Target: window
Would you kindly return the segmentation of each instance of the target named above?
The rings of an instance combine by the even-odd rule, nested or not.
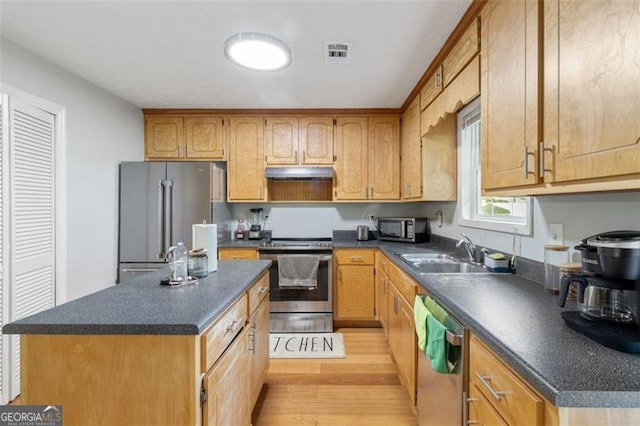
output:
[[[458,113],[459,191],[458,225],[511,233],[515,232],[521,235],[531,235],[531,197],[517,197],[499,196],[483,197],[481,190],[481,124],[480,99],[477,98]]]

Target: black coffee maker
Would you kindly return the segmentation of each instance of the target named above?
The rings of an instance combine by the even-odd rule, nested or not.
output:
[[[613,349],[631,353],[640,353],[640,231],[612,231],[588,237],[575,248],[582,253],[582,274],[566,276],[561,283],[560,306],[565,306],[567,296],[572,282],[577,286],[577,303],[578,311],[566,311],[561,314],[568,326]]]

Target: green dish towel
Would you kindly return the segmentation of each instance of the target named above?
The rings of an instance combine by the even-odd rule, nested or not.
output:
[[[428,315],[426,319],[427,329],[427,343],[425,353],[430,362],[431,368],[435,371],[442,374],[450,374],[451,372],[448,365],[447,346],[448,348],[445,335],[447,328],[436,319],[435,315]]]
[[[420,351],[424,353],[427,342],[427,316],[431,315],[424,302],[422,296],[416,295],[414,302],[414,320],[415,328],[417,339],[417,344]]]
[[[446,325],[448,319],[448,315],[440,305],[431,298],[432,297],[427,296],[424,300],[424,304],[430,312],[440,323]]]

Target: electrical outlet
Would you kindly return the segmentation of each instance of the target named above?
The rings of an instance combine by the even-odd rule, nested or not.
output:
[[[375,215],[371,214],[369,216],[369,222],[375,222]]]
[[[549,238],[548,243],[552,245],[563,245],[563,224],[549,224]]]
[[[269,215],[265,215],[264,223],[266,224],[270,223],[270,219]]]

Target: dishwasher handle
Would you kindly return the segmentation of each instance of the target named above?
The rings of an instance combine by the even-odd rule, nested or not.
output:
[[[445,337],[447,342],[453,346],[462,346],[464,340],[464,336],[461,334],[456,334],[447,329],[445,332]]]

